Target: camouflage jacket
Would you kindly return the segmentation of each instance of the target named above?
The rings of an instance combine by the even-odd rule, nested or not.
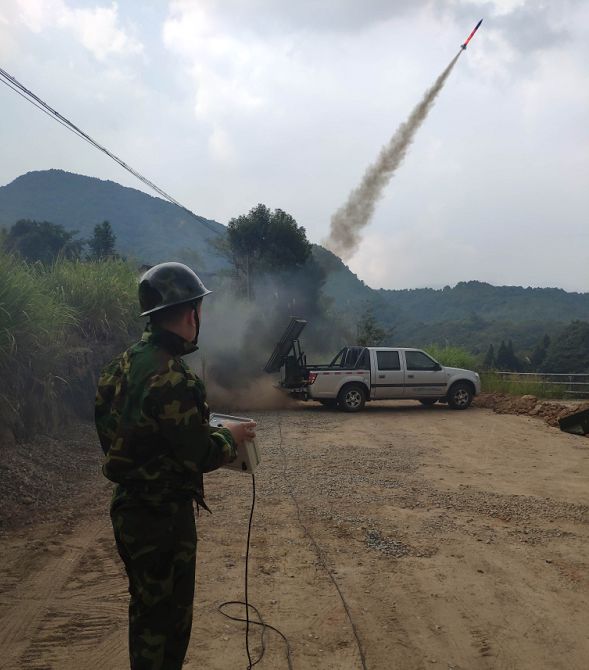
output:
[[[203,504],[203,473],[216,469],[236,458],[236,446],[229,429],[209,427],[209,415],[204,384],[188,367],[180,357],[195,350],[195,346],[174,333],[160,329],[147,330],[139,341],[105,367],[99,379],[95,408],[95,423],[105,457],[103,472],[107,478],[129,490],[148,494],[191,495]]]

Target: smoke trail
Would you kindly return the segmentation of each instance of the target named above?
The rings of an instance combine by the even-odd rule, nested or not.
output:
[[[359,244],[361,231],[369,222],[373,215],[376,203],[382,196],[384,189],[403,160],[416,132],[423,122],[462,52],[459,52],[448,65],[412,112],[407,121],[401,124],[387,145],[383,147],[378,158],[366,171],[359,186],[351,192],[346,203],[332,216],[329,237],[325,242],[326,247],[345,260],[350,258],[355,252]]]

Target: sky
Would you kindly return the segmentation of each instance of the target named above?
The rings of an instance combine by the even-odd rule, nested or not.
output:
[[[104,145],[199,215],[225,223],[261,202],[292,214],[313,243],[326,239],[332,214],[344,203],[366,169],[448,63],[480,17],[484,22],[455,68],[365,230],[359,250],[346,264],[373,288],[440,287],[474,279],[497,285],[556,286],[571,291],[589,292],[589,39],[589,3],[585,0],[299,0],[295,4],[274,0],[0,0],[0,66]],[[59,168],[145,190],[144,186],[119,166],[44,115],[4,86],[0,86],[0,186],[28,171]]]

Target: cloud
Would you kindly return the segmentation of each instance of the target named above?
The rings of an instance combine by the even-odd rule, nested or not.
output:
[[[120,26],[118,6],[114,1],[110,6],[98,6],[91,8],[73,8],[63,0],[16,0],[17,17],[30,31],[38,33],[51,29],[59,29],[69,31],[79,43],[89,51],[100,62],[111,56],[124,56],[137,55],[143,53],[143,44]]]
[[[171,0],[169,13],[181,21],[197,12],[209,26],[216,22],[224,27],[229,33],[268,38],[272,36],[295,34],[300,38],[304,33],[349,33],[355,35],[376,25],[401,19],[409,21],[425,12],[442,19],[463,23],[465,31],[479,18],[485,18],[485,28],[499,33],[516,50],[545,49],[564,42],[569,36],[565,17],[585,0],[482,0],[414,0],[410,2],[403,0],[324,0],[301,0],[297,2],[281,3],[274,0],[198,0]]]
[[[280,33],[305,31],[314,32],[354,32],[395,17],[411,13],[428,4],[428,0],[414,0],[410,4],[405,0],[338,0],[298,0],[298,2],[276,2],[276,0],[201,0],[198,4],[192,0],[173,0],[170,4],[171,13],[177,15],[186,15],[197,9],[208,16],[216,16],[227,26],[231,26],[231,32],[238,30],[264,35]]]
[[[268,48],[260,44],[252,44],[226,32],[223,27],[199,5],[191,3],[181,3],[183,7],[173,8],[163,27],[163,43],[170,52],[182,59],[195,86],[195,114],[201,119],[213,119],[224,116],[231,110],[254,111],[263,103],[263,95],[256,83],[256,69],[268,60]]]
[[[199,120],[225,124],[228,118],[237,114],[253,115],[272,105],[280,113],[282,103],[275,97],[283,92],[286,82],[311,88],[322,75],[323,62],[341,57],[341,67],[356,68],[353,57],[372,79],[374,66],[366,66],[372,54],[370,39],[382,44],[384,33],[395,39],[390,49],[416,44],[406,26],[412,22],[421,43],[415,47],[416,54],[427,48],[432,19],[438,26],[436,42],[440,41],[440,27],[455,31],[458,21],[464,32],[456,33],[458,43],[481,14],[485,19],[483,34],[493,58],[485,66],[490,74],[512,76],[514,61],[524,50],[529,54],[520,67],[535,68],[531,52],[549,49],[565,42],[568,36],[564,18],[558,13],[562,5],[574,6],[577,0],[560,0],[549,5],[528,0],[496,0],[482,3],[471,0],[441,0],[435,3],[421,0],[411,3],[387,0],[371,0],[361,3],[354,0],[328,0],[318,3],[313,0],[301,0],[295,3],[277,3],[272,0],[171,0],[162,31],[163,44],[172,55],[180,59],[194,86],[194,111]],[[351,35],[355,46],[365,44],[351,58]],[[334,84],[326,78],[321,84],[329,88]]]
[[[212,158],[221,163],[231,163],[235,162],[236,156],[235,148],[232,143],[230,138],[224,130],[220,126],[215,125],[209,139],[209,148]]]
[[[560,45],[570,39],[570,33],[565,23],[558,2],[551,5],[541,2],[531,2],[529,0],[520,6],[516,7],[509,12],[492,17],[492,29],[500,32],[513,48],[520,52],[541,51],[547,50]]]

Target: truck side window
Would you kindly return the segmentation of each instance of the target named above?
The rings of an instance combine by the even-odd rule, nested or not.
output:
[[[376,351],[377,359],[377,363],[378,369],[382,371],[393,370],[401,370],[400,363],[399,352],[395,351]]]
[[[431,371],[436,369],[436,363],[428,356],[422,352],[418,351],[406,351],[405,354],[407,370],[418,371]]]

